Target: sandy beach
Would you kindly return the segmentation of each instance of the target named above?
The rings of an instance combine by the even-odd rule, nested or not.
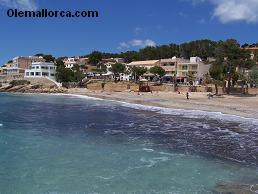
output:
[[[239,96],[225,95],[208,99],[207,94],[209,93],[190,93],[190,100],[187,100],[185,93],[177,94],[179,93],[167,92],[141,93],[139,94],[136,92],[102,92],[90,91],[86,89],[75,88],[73,89],[69,89],[69,94],[85,95],[87,96],[105,99],[114,100],[131,103],[161,107],[180,109],[193,110],[200,110],[212,112],[220,112],[226,114],[235,115],[248,118],[253,118],[258,119],[258,96]]]

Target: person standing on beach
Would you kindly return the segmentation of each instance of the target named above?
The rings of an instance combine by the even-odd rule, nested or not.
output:
[[[187,100],[189,100],[189,92],[187,92],[186,95]]]

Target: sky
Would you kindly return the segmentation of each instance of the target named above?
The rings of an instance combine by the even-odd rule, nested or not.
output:
[[[38,53],[51,54],[57,57],[62,56],[77,56],[87,54],[94,50],[109,52],[123,52],[129,50],[137,50],[147,46],[153,46],[174,43],[180,43],[200,39],[225,40],[229,38],[235,38],[241,43],[254,43],[258,42],[258,0],[0,0],[0,19],[1,23],[0,34],[0,65],[6,62],[16,56],[30,56]],[[100,13],[98,18],[9,18],[6,13],[9,8],[16,8],[20,10],[39,10],[43,9],[56,10],[96,10]]]

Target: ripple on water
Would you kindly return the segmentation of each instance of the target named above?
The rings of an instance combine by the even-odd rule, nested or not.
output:
[[[183,114],[174,114],[177,110],[162,111],[158,108],[146,109],[123,106],[119,103],[112,103],[105,101],[96,101],[92,99],[81,99],[56,96],[35,100],[38,96],[24,98],[19,96],[8,103],[13,104],[13,108],[1,108],[1,122],[4,126],[0,131],[0,147],[1,151],[0,160],[0,193],[49,193],[53,191],[60,193],[124,193],[128,192],[135,193],[168,193],[172,191],[176,193],[208,193],[219,182],[243,182],[257,177],[257,169],[246,165],[257,165],[258,146],[257,137],[257,125],[249,120],[242,119],[220,118],[226,116],[214,113],[205,116],[204,112],[197,112],[196,116],[187,111]],[[34,183],[38,186],[31,188]]]

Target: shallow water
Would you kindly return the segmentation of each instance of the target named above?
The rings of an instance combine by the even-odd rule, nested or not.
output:
[[[242,183],[256,181],[258,176],[257,167],[258,146],[257,125],[255,120],[217,114],[205,114],[205,112],[187,111],[180,115],[177,110],[160,109],[86,98],[83,99],[71,96],[23,95],[0,94],[0,193],[6,194],[21,193],[129,193],[210,193],[217,183],[226,182],[237,182]]]

